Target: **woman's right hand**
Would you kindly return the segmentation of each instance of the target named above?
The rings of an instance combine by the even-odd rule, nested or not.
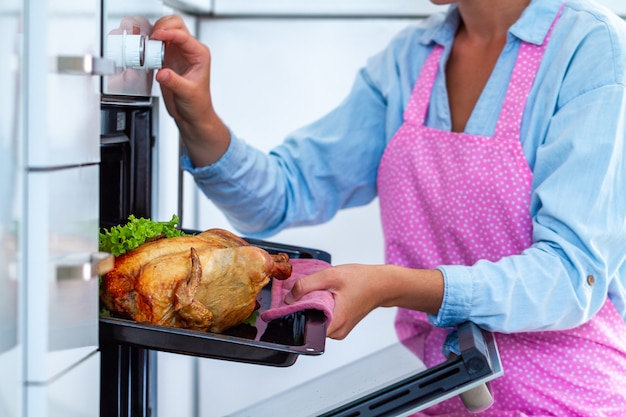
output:
[[[312,291],[325,290],[332,293],[334,300],[333,317],[327,331],[327,336],[334,339],[344,339],[360,321],[376,307],[400,307],[437,315],[442,303],[444,290],[444,275],[438,270],[413,269],[394,265],[373,265],[347,264],[324,269],[313,274],[302,278],[295,283],[290,293],[286,295],[285,302],[290,305]]]
[[[176,122],[188,153],[195,166],[199,167],[211,164],[218,160],[229,146],[230,133],[213,108],[210,87],[210,71],[211,57],[210,50],[190,33],[181,17],[176,15],[162,17],[154,23],[151,39],[163,41],[166,45],[163,66],[156,75],[156,80],[160,85],[166,108]]]

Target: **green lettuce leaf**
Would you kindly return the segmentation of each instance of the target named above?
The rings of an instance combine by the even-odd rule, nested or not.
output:
[[[119,256],[139,246],[148,240],[160,237],[172,237],[186,235],[178,227],[179,220],[178,216],[173,215],[171,220],[167,222],[158,222],[143,218],[137,218],[133,215],[130,215],[126,224],[111,227],[110,229],[102,228],[99,235],[99,250],[105,252],[111,253],[115,256]]]

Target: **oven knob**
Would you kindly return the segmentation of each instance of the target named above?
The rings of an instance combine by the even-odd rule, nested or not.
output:
[[[125,32],[121,34],[111,34],[107,36],[106,57],[115,61],[117,67],[124,69],[129,68],[142,68],[144,63],[144,59],[145,37],[142,35],[130,35]]]
[[[159,69],[162,67],[164,56],[164,43],[161,41],[150,40],[146,40],[145,45],[144,67],[148,70],[155,69]]]

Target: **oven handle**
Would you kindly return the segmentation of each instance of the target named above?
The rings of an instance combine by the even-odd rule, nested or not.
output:
[[[83,56],[58,56],[56,59],[56,65],[55,72],[68,75],[85,75],[89,76],[94,75],[98,76],[113,75],[115,72],[115,61],[107,58],[97,57],[88,54]]]
[[[57,280],[59,281],[78,280],[89,281],[94,278],[105,274],[113,269],[114,265],[114,257],[111,253],[101,252],[98,252],[89,254],[89,258],[86,262],[82,262],[62,264],[57,266]]]

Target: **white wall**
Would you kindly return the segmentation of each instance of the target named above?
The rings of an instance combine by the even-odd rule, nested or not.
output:
[[[622,0],[597,0],[597,2],[604,5],[613,11],[621,16],[626,16],[626,3]]]

